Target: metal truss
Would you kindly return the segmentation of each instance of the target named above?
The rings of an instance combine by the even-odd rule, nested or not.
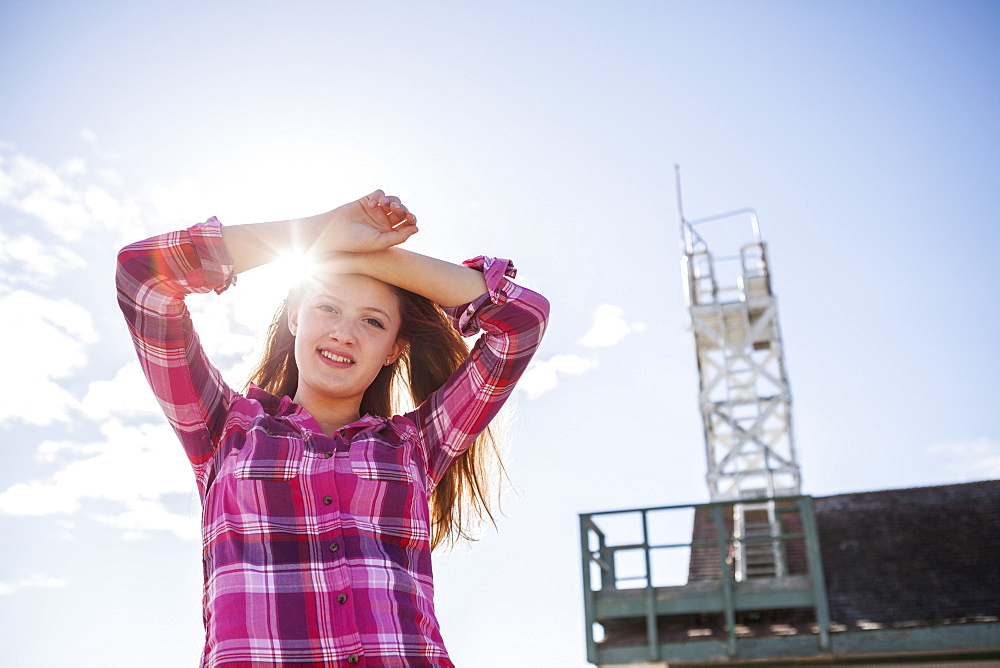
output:
[[[733,538],[740,547],[746,538],[759,538],[775,532],[773,498],[800,495],[800,472],[796,457],[791,416],[791,395],[785,367],[776,300],[771,288],[766,245],[761,238],[755,210],[743,209],[691,221],[683,217],[678,169],[677,188],[685,288],[695,342],[700,384],[699,401],[703,420],[707,465],[707,481],[712,501],[748,501],[734,506]],[[784,565],[777,542],[772,548],[749,552],[741,546],[734,555],[737,581],[750,577],[780,577]],[[750,233],[733,248],[711,248],[699,225],[749,221]],[[733,254],[718,254],[719,249]]]

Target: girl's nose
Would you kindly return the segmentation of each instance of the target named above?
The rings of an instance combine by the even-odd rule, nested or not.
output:
[[[351,324],[340,320],[329,329],[328,337],[332,340],[336,340],[342,343],[352,343],[356,340],[354,328]]]

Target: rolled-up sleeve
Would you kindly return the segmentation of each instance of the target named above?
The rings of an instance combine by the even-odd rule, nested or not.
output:
[[[169,422],[179,437],[196,472],[210,459],[222,430],[233,393],[204,353],[184,301],[185,295],[193,293],[222,292],[234,282],[232,262],[221,235],[221,225],[213,218],[190,228],[157,236],[131,244],[119,252],[116,276],[118,302],[124,315],[144,373]]]
[[[511,261],[487,257],[478,257],[463,263],[469,267],[483,271],[488,291],[469,304],[445,310],[459,332],[466,336],[482,333],[467,358],[439,390],[433,394],[411,414],[422,435],[428,463],[428,473],[432,484],[437,484],[448,468],[486,428],[506,402],[537,349],[544,333],[549,313],[549,303],[543,296],[513,282],[516,272]]]

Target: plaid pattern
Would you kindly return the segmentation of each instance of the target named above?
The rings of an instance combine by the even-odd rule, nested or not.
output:
[[[515,270],[508,261],[480,258],[465,263],[483,271],[490,291],[471,304],[448,312],[463,335],[484,331],[466,361],[441,389],[411,413],[387,420],[367,415],[329,438],[302,407],[253,387],[245,396],[228,387],[202,350],[182,298],[190,292],[224,291],[234,281],[230,258],[222,240],[219,222],[215,220],[132,244],[120,252],[117,275],[118,296],[144,372],[194,468],[203,506],[204,612],[206,640],[202,666],[269,666],[290,663],[315,666],[451,666],[434,613],[429,527],[428,496],[443,474],[497,413],[528,364],[544,331],[549,305],[544,298],[511,282]]]

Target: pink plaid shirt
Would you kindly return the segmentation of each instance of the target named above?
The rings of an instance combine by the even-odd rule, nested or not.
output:
[[[465,264],[483,270],[490,291],[469,305],[448,312],[463,335],[484,331],[464,363],[439,390],[412,412],[389,419],[366,416],[328,438],[310,414],[286,397],[277,398],[255,387],[244,395],[230,388],[204,354],[183,299],[187,293],[225,290],[233,281],[232,264],[215,218],[201,224],[132,244],[119,253],[117,277],[118,296],[144,372],[194,468],[203,507],[204,619],[207,634],[202,666],[265,666],[295,664],[318,666],[451,666],[434,612],[428,498],[441,476],[498,412],[538,346],[549,310],[545,298],[511,282],[514,269],[508,261],[480,257]]]

